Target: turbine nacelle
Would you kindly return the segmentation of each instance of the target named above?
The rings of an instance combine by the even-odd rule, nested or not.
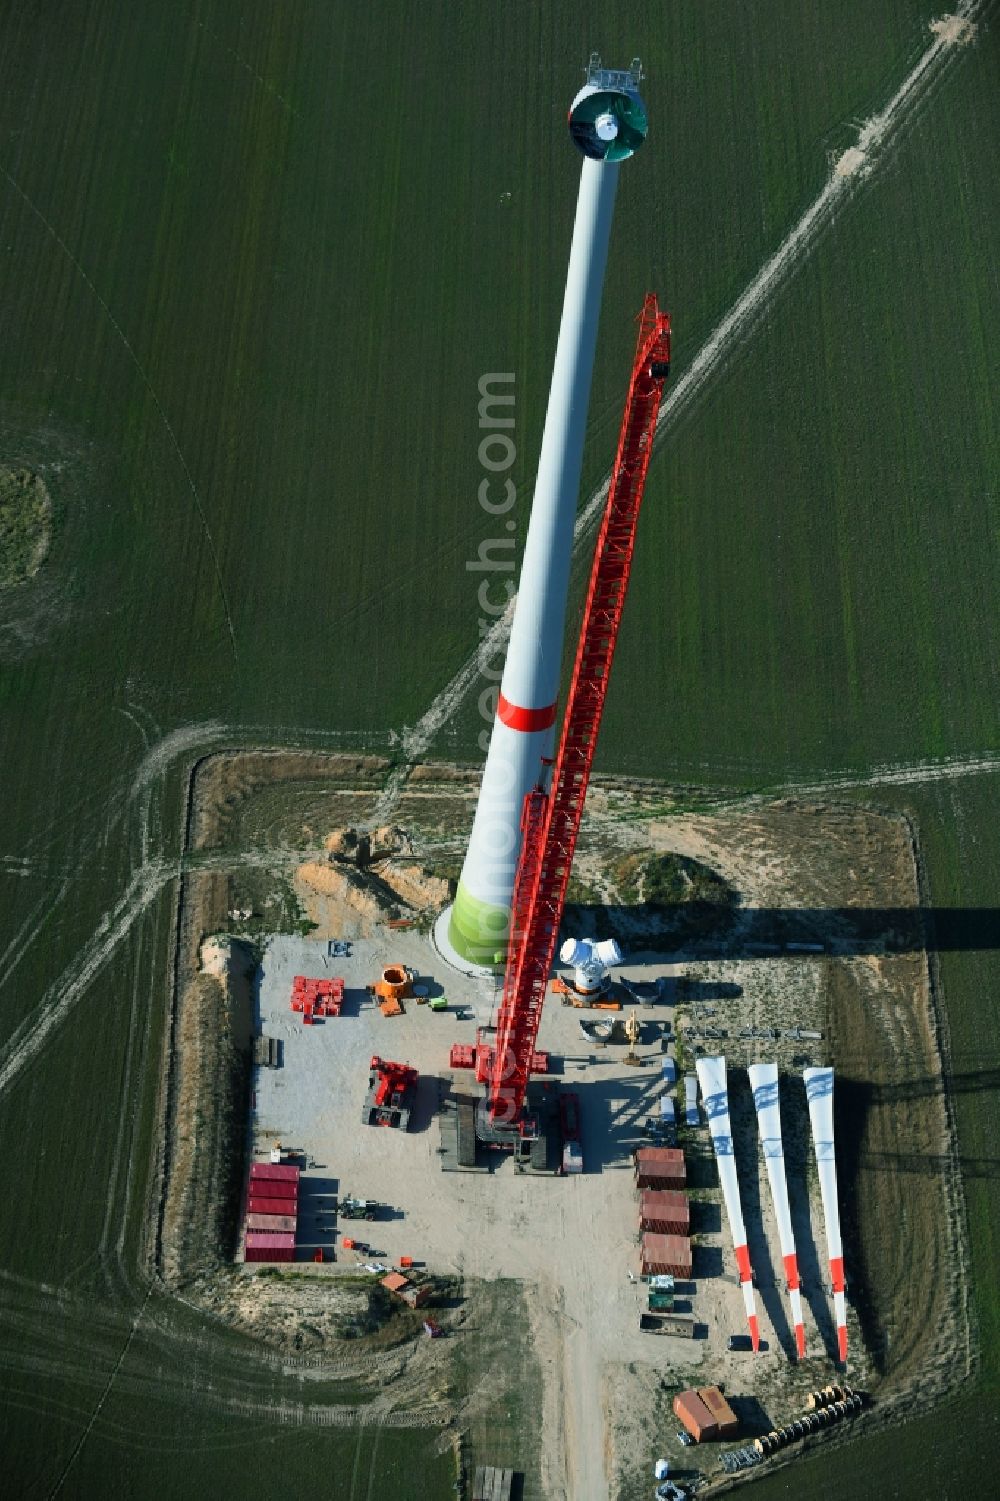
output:
[[[593,995],[608,987],[610,966],[622,962],[622,952],[614,939],[600,941],[570,938],[561,946],[560,955],[563,962],[575,966],[573,988],[582,995]]]
[[[583,156],[600,161],[618,162],[628,159],[641,145],[647,133],[648,125],[645,107],[637,89],[642,77],[641,63],[635,58],[627,71],[602,68],[598,54],[593,53],[587,68],[587,81],[572,103],[569,113],[569,127],[572,138]]]

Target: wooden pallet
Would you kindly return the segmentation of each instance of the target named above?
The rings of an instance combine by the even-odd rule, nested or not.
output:
[[[476,1160],[475,1103],[469,1096],[457,1096],[458,1127],[457,1132],[457,1148],[459,1165],[463,1167],[474,1167]]]
[[[279,1045],[277,1039],[263,1036],[259,1036],[254,1039],[254,1064],[261,1066],[278,1067],[278,1051]]]
[[[475,1472],[472,1501],[510,1501],[513,1483],[514,1471],[491,1466],[478,1466]]]

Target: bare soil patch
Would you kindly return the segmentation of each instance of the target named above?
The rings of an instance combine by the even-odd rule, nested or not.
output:
[[[322,832],[311,828],[312,821],[329,828],[337,823],[361,819],[388,772],[390,762],[381,757],[270,750],[240,752],[226,751],[207,756],[197,768],[193,797],[190,846],[194,850],[224,849],[233,844],[243,847],[301,846],[305,839],[321,840]],[[318,801],[323,808],[322,818],[316,820],[312,812]],[[268,794],[278,786],[282,790],[277,802]]]

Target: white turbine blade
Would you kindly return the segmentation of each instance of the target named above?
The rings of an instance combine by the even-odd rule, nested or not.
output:
[[[800,1284],[784,1162],[780,1115],[778,1071],[777,1063],[752,1064],[748,1069],[772,1199],[774,1205],[785,1274],[792,1305],[797,1349],[800,1359],[804,1351],[804,1333],[799,1292]]]
[[[797,1352],[799,1359],[804,1358],[806,1353],[803,1315],[802,1308],[801,1293],[798,1286],[790,1287],[789,1296],[792,1313]]]
[[[762,1147],[777,1220],[779,1240],[783,1257],[793,1256],[795,1252],[783,1152],[778,1091],[778,1071],[776,1063],[752,1064],[748,1070],[757,1115]]]
[[[756,1312],[753,1285],[752,1280],[746,1280],[741,1284],[748,1326],[750,1332],[753,1351],[757,1351],[759,1347],[759,1322]]]
[[[847,1349],[846,1308],[843,1251],[841,1235],[834,1140],[833,1105],[834,1072],[832,1068],[808,1068],[803,1071],[809,1109],[815,1156],[819,1175],[838,1333],[838,1344],[841,1361],[846,1361]]]
[[[842,1291],[834,1291],[835,1320],[837,1328],[839,1357],[842,1363],[846,1363],[847,1357],[846,1294]]]
[[[759,1328],[755,1308],[751,1267],[742,1212],[740,1191],[734,1156],[729,1110],[725,1056],[697,1059],[696,1069],[715,1153],[751,1335],[754,1351],[759,1347]]]

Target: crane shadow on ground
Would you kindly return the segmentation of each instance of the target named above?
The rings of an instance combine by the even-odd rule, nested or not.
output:
[[[598,1078],[577,1086],[581,1107],[584,1167],[586,1172],[600,1172],[606,1168],[631,1167],[633,1153],[640,1146],[650,1144],[644,1123],[656,1112],[662,1089],[661,1075],[652,1069],[637,1070],[624,1077]]]
[[[333,1245],[337,1223],[337,1208],[340,1189],[340,1179],[332,1176],[301,1176],[299,1181],[298,1220],[296,1231],[297,1249],[310,1250],[319,1245]]]
[[[628,950],[652,950],[676,960],[684,959],[785,957],[800,959],[811,950],[843,956],[898,953],[987,951],[1000,948],[1000,907],[859,907],[773,908],[691,902],[670,908],[647,903],[633,905],[583,906],[567,907],[566,934],[617,938]],[[706,993],[695,998],[710,999]]]
[[[411,1108],[409,1124],[409,1134],[421,1135],[429,1129],[439,1109],[440,1093],[438,1077],[422,1073],[418,1079]]]
[[[774,1425],[758,1398],[754,1396],[732,1396],[726,1398],[739,1421],[741,1434],[749,1438],[771,1431]]]

